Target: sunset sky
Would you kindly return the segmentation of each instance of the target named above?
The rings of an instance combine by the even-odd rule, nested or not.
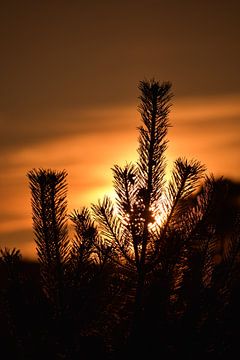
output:
[[[137,128],[140,124],[140,116],[137,111],[138,101],[138,84],[140,80],[154,78],[160,81],[171,81],[174,95],[169,119],[172,126],[168,135],[169,143],[167,153],[170,165],[179,156],[197,159],[206,165],[209,173],[240,181],[240,2],[236,0],[204,0],[200,1],[180,0],[165,1],[157,0],[101,0],[84,1],[78,0],[1,1],[0,16],[0,134],[1,138],[0,177],[0,247],[19,247],[26,258],[35,257],[35,244],[33,239],[29,188],[26,173],[33,168],[49,168],[68,171],[68,212],[92,203],[112,192],[112,165],[137,160]]]

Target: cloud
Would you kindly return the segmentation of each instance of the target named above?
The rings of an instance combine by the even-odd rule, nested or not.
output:
[[[240,116],[240,94],[234,94],[222,95],[208,96],[204,96],[179,98],[174,102],[171,113],[173,118],[177,121],[181,121],[182,124],[188,126],[195,126],[208,124],[215,123],[215,121],[220,121],[224,120],[226,122],[229,118],[234,120]]]
[[[4,118],[3,114],[0,118],[1,130],[1,137],[0,149],[3,155],[9,151],[16,150],[20,148],[26,148],[32,145],[45,143],[47,144],[56,139],[61,139],[73,136],[77,134],[84,136],[93,133],[100,133],[116,131],[122,132],[126,126],[133,128],[136,123],[137,114],[134,106],[127,106],[123,108],[119,107],[106,108],[100,107],[93,110],[91,108],[83,110],[78,108],[66,109],[63,111],[50,111],[47,113],[42,113],[34,118],[28,117],[24,118],[11,116]]]
[[[59,170],[66,169],[68,173],[69,191],[69,211],[84,205],[89,205],[110,190],[112,184],[111,173],[111,168],[115,162],[121,162],[135,157],[136,141],[136,128],[130,122],[134,112],[131,107],[124,109],[105,109],[97,111],[89,111],[85,116],[91,122],[89,130],[81,131],[87,125],[76,124],[80,111],[72,110],[62,116],[71,120],[64,125],[72,128],[70,134],[63,131],[61,135],[53,133],[44,141],[40,140],[30,144],[22,142],[9,149],[0,161],[1,170],[0,175],[0,194],[2,205],[0,211],[0,232],[5,234],[14,230],[31,228],[30,192],[28,187],[27,172],[33,168],[50,168]],[[96,131],[92,126],[96,121]],[[126,128],[127,121],[131,125]]]
[[[1,71],[0,110],[6,116],[12,115],[23,126],[26,118],[30,118],[30,124],[35,123],[40,113],[63,111],[67,108],[79,108],[118,105],[125,105],[134,100],[137,93],[136,85],[141,78],[154,76],[160,79],[173,81],[177,96],[190,95],[226,94],[239,91],[238,71],[240,54],[237,46],[239,37],[239,2],[231,0],[223,4],[214,2],[193,4],[189,1],[178,1],[164,2],[144,0],[140,1],[100,1],[83,2],[47,1],[35,2],[24,0],[20,1],[3,2],[1,9],[2,16],[0,25],[1,47],[0,67]]]
[[[239,165],[240,123],[240,95],[234,94],[235,95],[178,99],[171,114],[171,118],[174,125],[169,131],[169,136],[170,140],[169,149],[169,154],[182,154],[187,157],[199,158],[207,167],[209,171],[221,176],[231,177],[237,180],[240,178]]]
[[[2,202],[0,212],[0,240],[2,245],[15,244],[14,237],[29,255],[34,246],[30,242],[31,222],[30,193],[26,174],[31,169],[40,167],[60,170],[66,169],[68,173],[68,182],[69,186],[68,197],[69,211],[82,206],[89,206],[107,193],[113,195],[112,173],[111,169],[113,165],[137,160],[138,133],[136,127],[140,125],[140,116],[135,106],[102,107],[84,110],[75,107],[61,112],[50,112],[37,122],[37,129],[35,126],[12,128],[16,133],[16,144],[9,143],[0,161],[0,197]],[[169,144],[167,153],[170,164],[177,156],[194,157],[206,164],[210,172],[231,177],[236,179],[240,179],[238,154],[239,146],[239,128],[240,124],[238,120],[240,114],[239,95],[232,96],[179,98],[174,102],[170,114],[170,120],[173,126],[169,130]],[[29,138],[27,143],[24,138]]]

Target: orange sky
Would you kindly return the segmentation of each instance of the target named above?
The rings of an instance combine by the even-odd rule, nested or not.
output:
[[[1,77],[0,116],[1,155],[0,164],[0,246],[19,247],[25,257],[35,257],[35,247],[31,226],[30,194],[26,175],[29,170],[40,167],[67,170],[69,188],[68,193],[69,211],[95,202],[105,194],[112,191],[112,165],[136,160],[137,139],[138,135],[136,127],[140,125],[140,117],[137,111],[138,99],[137,85],[140,80],[151,77],[172,82],[174,95],[170,117],[171,127],[168,135],[169,143],[167,154],[170,165],[177,156],[194,157],[206,165],[209,172],[240,181],[239,164],[240,135],[239,21],[240,7],[238,1],[205,1],[201,2],[187,1],[166,3],[161,1],[105,1],[99,2],[95,0],[89,4],[79,1],[43,1],[38,4],[28,1],[6,3],[1,10],[0,32],[3,55],[0,60]]]

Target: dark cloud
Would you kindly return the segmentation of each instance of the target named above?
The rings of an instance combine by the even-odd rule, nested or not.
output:
[[[63,109],[74,106],[95,106],[101,104],[128,103],[130,99],[135,99],[137,82],[146,76],[155,76],[160,79],[173,81],[178,96],[185,94],[206,94],[235,92],[239,90],[238,66],[239,62],[239,1],[222,2],[216,1],[204,1],[200,3],[185,1],[164,2],[160,1],[96,1],[90,2],[76,1],[6,2],[1,8],[1,32],[2,36],[1,57],[1,83],[0,110],[11,113],[15,108],[18,112],[33,114],[44,109]]]
[[[199,119],[194,118],[192,119],[177,118],[177,123],[179,126],[179,128],[183,128],[188,130],[189,131],[196,130],[196,129],[212,131],[213,129],[216,132],[225,130],[227,132],[237,131],[236,136],[238,136],[238,131],[240,134],[240,105],[239,108],[239,115],[237,116],[228,116],[226,115],[223,117],[217,115],[209,118],[207,113],[203,118]]]
[[[87,110],[102,106],[134,104],[138,95],[137,85],[142,78],[155,76],[161,80],[169,80],[173,82],[173,90],[177,98],[186,95],[193,96],[234,92],[239,92],[239,14],[240,6],[238,1],[203,1],[199,3],[188,1],[174,1],[170,2],[154,1],[94,1],[90,2],[78,1],[46,1],[36,2],[24,0],[20,1],[7,1],[1,4],[0,25],[1,54],[0,61],[0,106],[1,152],[10,147],[19,147],[79,132],[106,131],[112,128],[112,123],[79,115],[78,121],[73,122],[60,114],[72,109]]]
[[[16,220],[23,219],[25,219],[25,216],[22,215],[17,212],[15,214],[12,210],[11,212],[9,211],[5,211],[2,213],[0,213],[0,222]]]
[[[32,118],[27,115],[24,119],[21,115],[17,117],[9,116],[1,122],[1,139],[0,148],[2,155],[6,152],[16,150],[22,147],[28,147],[34,144],[47,143],[54,139],[59,139],[77,135],[78,134],[84,136],[89,134],[96,133],[100,134],[117,130],[121,132],[128,121],[129,124],[129,119],[123,114],[121,109],[116,107],[112,109],[108,109],[101,107],[100,108],[82,110],[83,109],[67,109],[62,112],[46,112]],[[136,117],[137,111],[135,111],[132,115],[133,124],[135,124],[134,119]],[[134,105],[131,109],[135,110]]]
[[[238,1],[229,1],[225,4],[215,1],[204,1],[197,4],[191,1],[172,2],[150,1],[94,1],[90,2],[76,1],[47,1],[35,2],[23,0],[5,2],[1,5],[0,24],[1,47],[0,70],[1,74],[0,103],[1,148],[17,147],[43,141],[77,132],[106,131],[110,128],[102,119],[85,119],[82,115],[73,125],[72,121],[60,116],[49,118],[49,114],[61,113],[73,108],[84,110],[101,106],[134,104],[138,95],[137,83],[144,78],[154,76],[162,80],[169,80],[173,82],[173,89],[178,98],[184,95],[194,96],[238,92],[240,87],[240,80],[237,75],[239,64],[239,14],[240,6]]]
[[[226,149],[228,149],[229,157],[231,157],[232,156],[235,161],[235,164],[237,168],[239,167],[240,163],[239,158],[240,150],[240,146],[239,135],[235,133],[235,137],[230,138],[232,139],[227,139],[221,144],[217,144],[216,147],[216,151],[219,151],[217,150],[222,149],[222,151],[226,151]],[[232,151],[232,155],[231,153]],[[240,173],[239,174],[240,176]]]

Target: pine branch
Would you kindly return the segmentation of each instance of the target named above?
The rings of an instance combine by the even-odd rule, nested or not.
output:
[[[32,198],[31,198],[33,226],[37,248],[38,258],[41,265],[41,272],[44,291],[52,301],[62,302],[62,297],[64,277],[65,267],[68,261],[69,242],[67,224],[67,203],[66,198],[67,188],[66,179],[67,173],[64,171],[59,171],[40,169],[34,169],[28,172],[28,177]]]
[[[155,250],[151,258],[150,263],[152,264],[151,269],[158,263],[164,248],[166,245],[167,233],[170,229],[170,227],[174,228],[175,226],[178,230],[178,225],[182,223],[179,220],[179,218],[183,213],[185,203],[184,201],[192,195],[199,185],[201,179],[202,179],[205,167],[195,160],[188,161],[185,159],[178,158],[175,162],[173,171],[171,179],[166,192],[166,198],[164,206],[167,215],[166,220],[161,230],[159,238],[155,242]]]
[[[171,87],[171,84],[167,82],[161,84],[154,80],[147,82],[140,82],[139,88],[141,92],[139,109],[142,119],[144,125],[139,128],[140,135],[139,138],[139,147],[138,151],[139,155],[139,160],[138,164],[139,170],[139,180],[141,187],[139,194],[143,201],[144,210],[143,215],[144,220],[142,234],[142,246],[140,256],[140,264],[141,272],[145,272],[146,249],[147,249],[149,238],[149,231],[148,226],[152,219],[152,213],[151,209],[157,201],[159,201],[162,191],[163,181],[165,173],[165,162],[164,153],[166,149],[167,143],[166,137],[169,124],[167,116],[168,116],[170,105],[170,100],[172,96],[170,91]],[[144,196],[142,196],[143,190],[144,192]]]
[[[117,202],[119,214],[122,224],[125,229],[123,231],[126,238],[131,238],[133,244],[136,267],[140,266],[139,265],[139,249],[138,247],[140,234],[139,231],[141,231],[140,224],[141,210],[138,206],[137,198],[138,190],[138,181],[136,168],[133,164],[129,164],[122,168],[116,164],[112,170],[114,174],[114,185],[117,196]]]
[[[75,210],[69,216],[74,226],[75,232],[75,237],[71,249],[71,260],[79,264],[83,264],[94,261],[95,243],[97,234],[97,230],[91,218],[89,209],[84,207],[81,211]]]
[[[128,263],[133,264],[133,259],[129,256],[128,252],[129,250],[124,241],[124,237],[122,235],[122,227],[121,222],[117,215],[114,212],[114,208],[112,203],[109,197],[105,196],[102,202],[100,201],[96,204],[92,204],[92,208],[95,220],[96,220],[100,227],[100,232],[103,239],[104,243],[110,247],[109,254],[113,254],[112,259],[114,259],[114,254],[120,250],[119,256],[121,253],[125,259],[126,259]]]
[[[170,101],[172,97],[171,88],[171,84],[167,82],[160,83],[154,80],[148,81],[141,81],[139,85],[139,90],[141,91],[140,100],[140,104],[138,108],[143,122],[143,126],[139,127],[139,146],[138,150],[139,156],[139,160],[138,164],[140,177],[139,181],[142,188],[147,190],[147,203],[151,206],[154,201],[158,201],[160,197],[165,173],[165,159],[164,155],[167,145],[166,137],[169,125],[168,116],[169,110],[171,105]]]

